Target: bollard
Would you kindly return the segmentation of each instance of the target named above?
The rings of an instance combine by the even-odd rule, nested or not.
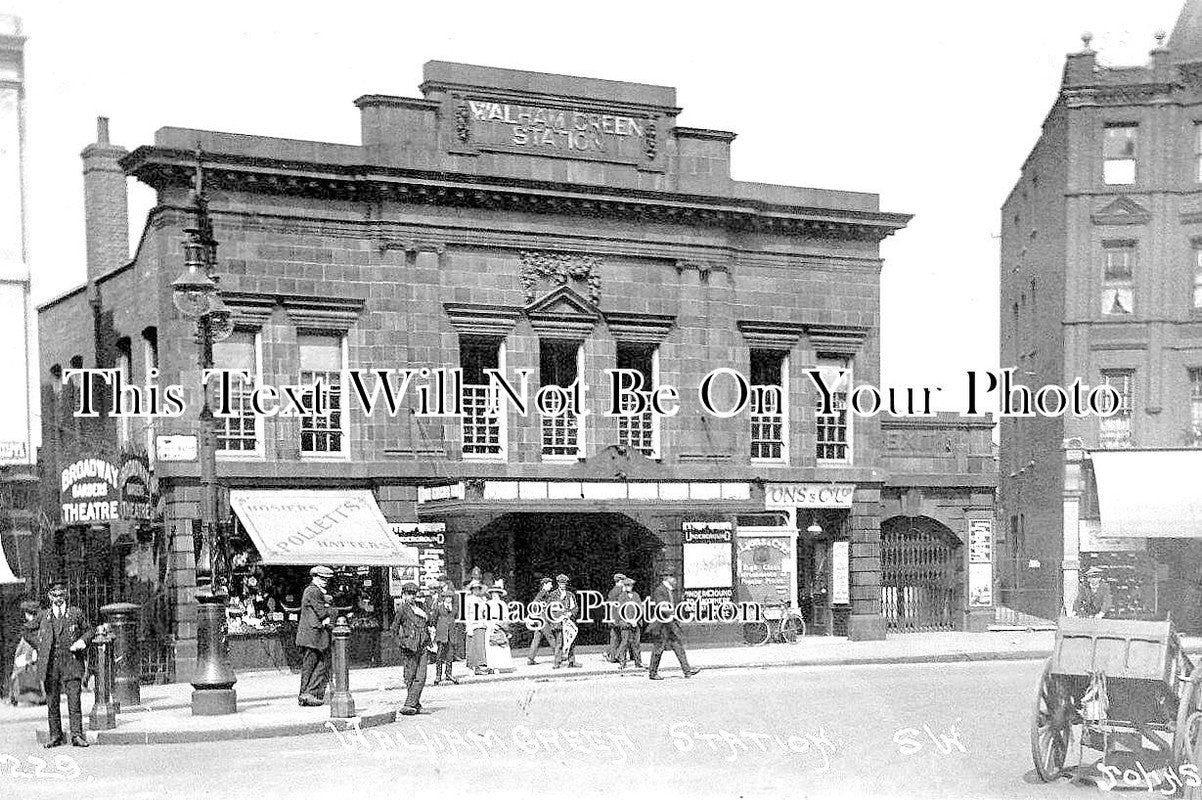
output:
[[[98,626],[97,633],[93,636],[92,643],[96,648],[96,673],[94,677],[94,702],[89,717],[89,730],[108,730],[116,727],[115,711],[110,703],[110,673],[108,661],[107,645],[114,640],[108,633],[108,626],[103,624]]]
[[[192,682],[192,714],[206,716],[236,713],[236,691],[233,687],[237,680],[230,661],[228,649],[228,633],[225,604],[227,599],[224,594],[201,593],[197,595],[198,608],[197,653],[196,673]]]
[[[111,683],[113,687],[112,703],[118,713],[124,708],[141,706],[140,693],[141,666],[138,637],[138,605],[130,603],[114,603],[101,607],[100,612],[105,615],[108,628],[113,638],[111,646],[112,660]]]
[[[330,718],[350,718],[355,716],[355,704],[350,691],[349,680],[348,646],[351,630],[345,617],[339,616],[332,632],[333,643],[332,672],[332,692],[330,702]]]

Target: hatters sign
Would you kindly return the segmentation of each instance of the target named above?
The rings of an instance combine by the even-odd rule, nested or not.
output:
[[[462,134],[478,147],[500,146],[507,150],[528,149],[541,155],[552,154],[614,158],[625,161],[645,159],[644,137],[654,138],[654,126],[649,119],[611,113],[601,113],[576,109],[532,106],[479,100],[465,100],[461,122],[465,126]]]
[[[765,507],[769,509],[802,507],[815,508],[851,508],[855,489],[854,484],[812,483],[771,483],[765,485]]]

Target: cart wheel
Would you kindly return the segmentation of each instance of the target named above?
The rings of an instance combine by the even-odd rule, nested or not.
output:
[[[1185,800],[1202,800],[1202,786],[1198,785],[1198,765],[1202,763],[1202,711],[1195,711],[1188,716],[1185,733],[1182,738],[1189,742],[1189,747],[1184,758],[1179,760],[1176,765],[1179,776],[1183,782],[1181,797]],[[1182,774],[1182,767],[1187,764],[1193,766],[1192,774]],[[1175,733],[1174,742],[1176,746],[1177,739]]]
[[[1173,746],[1174,759],[1176,764],[1192,763],[1194,747],[1193,743],[1197,741],[1200,732],[1189,730],[1189,722],[1195,711],[1202,710],[1202,670],[1195,670],[1189,677],[1184,695],[1179,702],[1174,733]]]
[[[1045,663],[1033,709],[1031,733],[1032,756],[1038,777],[1045,782],[1053,781],[1062,775],[1071,733],[1071,710],[1069,700],[1051,672],[1052,662],[1050,657]]]
[[[743,624],[743,637],[746,644],[753,646],[758,646],[766,644],[770,637],[770,631],[769,624],[765,621],[759,622],[747,622]]]
[[[794,614],[790,614],[782,621],[781,628],[781,635],[784,642],[792,644],[796,642],[799,638],[804,637],[806,633],[806,628],[805,623],[801,616]]]

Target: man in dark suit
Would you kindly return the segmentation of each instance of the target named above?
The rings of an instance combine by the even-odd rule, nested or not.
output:
[[[555,633],[551,628],[550,620],[547,611],[547,606],[553,593],[554,581],[549,577],[544,577],[541,581],[539,591],[530,606],[530,615],[527,626],[531,629],[532,637],[527,660],[527,665],[535,665],[537,655],[543,641],[547,643],[554,655],[557,649]]]
[[[618,622],[617,614],[618,600],[623,593],[626,576],[620,572],[613,575],[614,585],[609,592],[607,598],[607,624],[609,628],[609,644],[603,655],[607,661],[614,663],[618,661],[618,650],[620,642],[622,626]]]
[[[333,570],[325,566],[315,566],[310,572],[313,582],[303,591],[300,613],[295,642],[301,652],[302,662],[298,704],[304,706],[322,706],[329,675],[329,663],[333,614],[326,590],[330,580],[333,576]]]
[[[646,669],[641,660],[640,645],[641,604],[643,599],[634,591],[634,580],[628,577],[623,581],[622,592],[617,599],[617,619],[620,632],[619,647],[617,652],[619,669],[624,669],[631,658],[638,669]]]
[[[456,627],[455,596],[453,592],[444,591],[435,597],[430,617],[430,625],[434,630],[433,638],[436,656],[434,685],[438,686],[443,679],[457,685],[458,681],[452,674],[452,666],[456,656],[454,652]]]
[[[68,606],[66,588],[62,582],[52,584],[49,591],[50,607],[42,612],[39,621],[38,644],[38,679],[46,691],[49,728],[49,740],[44,747],[50,748],[65,744],[61,721],[60,694],[66,692],[68,707],[72,746],[87,747],[88,743],[84,735],[81,706],[81,685],[85,670],[86,650],[94,635],[94,631],[78,607]]]
[[[403,678],[407,693],[405,704],[399,712],[404,715],[415,715],[421,711],[420,697],[426,681],[429,658],[430,634],[428,629],[429,621],[428,615],[416,602],[418,587],[412,582],[403,584],[401,599],[391,630],[398,643],[403,659]]]
[[[568,575],[560,573],[556,578],[557,588],[549,594],[548,601],[551,605],[547,614],[551,621],[550,625],[556,642],[556,648],[553,669],[561,668],[563,658],[567,659],[569,668],[580,668],[574,657],[576,642],[575,638],[566,649],[564,645],[564,622],[569,621],[574,625],[579,616],[579,603],[576,596],[569,588],[570,579]]]
[[[653,680],[663,680],[657,673],[665,647],[670,647],[675,653],[686,678],[691,677],[699,672],[700,668],[690,668],[683,644],[683,633],[675,612],[675,607],[680,598],[675,588],[675,574],[668,573],[663,575],[661,584],[654,588],[651,595],[652,606],[651,613],[651,621],[647,627],[647,632],[654,642],[649,667],[649,678]]]

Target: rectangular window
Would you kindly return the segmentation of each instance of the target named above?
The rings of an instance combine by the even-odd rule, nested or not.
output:
[[[133,385],[131,341],[127,338],[122,338],[117,343],[116,368],[124,386]],[[129,450],[132,444],[133,428],[133,417],[123,415],[117,418],[117,433],[119,449],[123,452]],[[131,411],[139,410],[130,405],[126,410]],[[124,401],[129,402],[128,396]]]
[[[301,393],[308,409],[313,406],[315,389],[320,382],[323,405],[321,413],[301,416],[300,450],[302,454],[317,455],[342,455],[345,451],[344,404],[343,400],[345,363],[342,337],[319,335],[299,335],[298,342],[301,368],[300,381],[301,385],[315,387]]]
[[[1202,122],[1195,122],[1194,127],[1194,149],[1195,171],[1195,180],[1202,183]]]
[[[1190,385],[1190,413],[1191,425],[1190,436],[1193,447],[1202,447],[1202,368],[1191,368],[1188,373]]]
[[[1111,185],[1134,184],[1136,179],[1136,169],[1138,130],[1138,125],[1128,123],[1106,124],[1103,134],[1103,178],[1105,183]]]
[[[1134,378],[1135,374],[1134,370],[1124,369],[1102,370],[1103,383],[1114,388],[1120,397],[1119,410],[1112,416],[1100,418],[1100,439],[1102,448],[1127,448],[1133,446],[1132,418]]]
[[[658,417],[648,408],[641,415],[618,417],[619,443],[650,458],[659,458],[659,442]],[[642,376],[643,382],[641,391],[647,392],[656,384],[658,363],[657,348],[653,345],[618,343],[616,355],[616,365],[618,369],[634,370]],[[623,410],[631,410],[634,406],[634,398],[627,397]]]
[[[557,386],[563,390],[562,396],[570,403],[571,391],[580,373],[581,344],[577,341],[540,340],[540,387]],[[568,408],[556,416],[541,415],[541,453],[546,458],[562,460],[574,460],[579,458],[583,451],[582,421]]]
[[[760,350],[754,349],[750,351],[751,417],[751,459],[757,461],[787,462],[787,392],[786,377],[787,355],[784,351]]]
[[[1133,313],[1133,275],[1136,258],[1136,242],[1129,240],[1112,240],[1103,243],[1103,275],[1101,299],[1101,310],[1104,315],[1129,315]]]
[[[148,385],[157,383],[157,379],[152,380],[150,377],[152,372],[158,369],[158,356],[157,333],[156,328],[150,327],[143,331],[142,337],[142,356],[143,366],[142,373]],[[146,420],[145,429],[146,450],[150,465],[153,469],[156,458],[156,443],[154,417]]]
[[[462,452],[466,459],[505,458],[505,416],[500,398],[501,391],[483,370],[490,369],[503,370],[504,344],[499,340],[463,338],[460,342],[460,366],[463,372],[463,423]]]
[[[222,454],[246,455],[259,453],[258,416],[254,413],[250,403],[251,394],[258,377],[257,358],[257,336],[254,332],[236,331],[227,338],[213,344],[213,362],[216,369],[246,370],[252,376],[249,383],[235,376],[231,382],[231,416],[217,416],[217,451]],[[218,383],[215,378],[209,390],[215,390]],[[220,413],[220,409],[214,406],[214,413]]]
[[[819,358],[818,368],[822,371],[824,385],[829,387],[833,396],[832,409],[834,413],[829,416],[821,414],[822,397],[816,388],[816,454],[819,462],[830,462],[845,463],[851,461],[851,433],[848,412],[848,398],[852,384],[850,359],[842,358]],[[839,380],[838,375],[841,370],[846,370],[843,380]]]
[[[1193,257],[1193,308],[1196,310],[1202,310],[1202,240],[1194,242],[1192,251]]]

